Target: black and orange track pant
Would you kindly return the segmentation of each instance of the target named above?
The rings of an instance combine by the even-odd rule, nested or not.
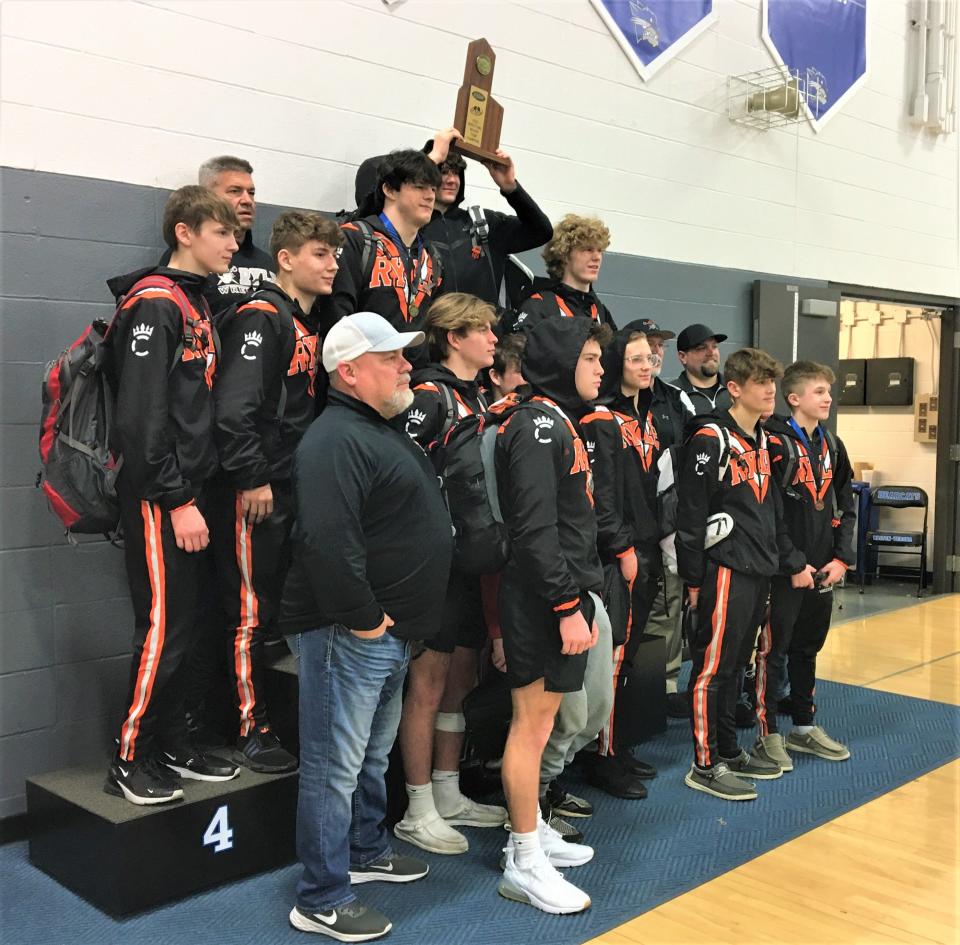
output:
[[[209,563],[205,552],[187,553],[177,547],[169,514],[156,503],[144,501],[130,493],[122,473],[117,486],[124,537],[124,552],[135,622],[130,682],[119,740],[119,753],[124,760],[131,761],[149,756],[158,741],[161,745],[177,745],[187,738],[184,704],[188,672],[188,657],[196,639],[197,601],[203,581],[209,579]],[[202,496],[197,503],[201,511],[206,512]]]
[[[617,734],[617,719],[629,710],[629,695],[624,688],[622,679],[631,665],[640,643],[640,639],[658,592],[658,583],[662,570],[659,546],[652,549],[637,548],[638,566],[638,575],[631,589],[631,609],[624,643],[614,649],[613,687],[614,701],[609,717],[598,735],[598,754],[603,756],[612,755],[623,748]]]
[[[794,725],[813,725],[815,713],[816,658],[826,640],[832,616],[833,592],[816,589],[796,589],[791,586],[790,578],[777,576],[771,582],[770,618],[762,629],[758,648],[756,679],[758,725],[761,736],[778,732],[776,693],[780,691],[784,674],[789,676]]]
[[[219,480],[211,496],[211,533],[222,605],[227,617],[228,658],[235,704],[239,714],[239,736],[249,735],[254,728],[269,725],[263,676],[264,641],[279,613],[283,587],[290,562],[290,538],[294,514],[292,486],[289,481],[272,483],[273,513],[257,525],[250,525],[244,520],[240,493]]]
[[[691,720],[696,766],[703,768],[713,767],[723,757],[734,758],[739,752],[735,722],[735,710],[739,687],[738,670],[748,663],[757,638],[757,631],[763,618],[769,586],[769,578],[738,572],[710,561],[701,587],[697,611],[697,629],[690,643],[692,663],[688,692],[691,702]]]

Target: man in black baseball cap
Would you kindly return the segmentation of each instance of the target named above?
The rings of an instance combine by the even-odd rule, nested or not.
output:
[[[682,330],[677,338],[678,357],[684,370],[673,383],[690,396],[697,414],[708,414],[720,409],[728,409],[732,403],[720,371],[720,343],[727,340],[728,335],[716,332],[704,324],[693,324]]]

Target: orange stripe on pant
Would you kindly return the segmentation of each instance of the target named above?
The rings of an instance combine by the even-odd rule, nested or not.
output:
[[[141,513],[144,523],[145,556],[151,591],[150,624],[142,649],[137,678],[127,717],[121,729],[120,754],[124,760],[131,761],[135,758],[136,741],[142,718],[149,705],[156,676],[156,670],[162,651],[166,629],[165,576],[161,530],[162,524],[160,508],[146,501],[141,501]]]
[[[234,655],[240,714],[240,736],[248,736],[254,725],[253,709],[256,701],[251,668],[251,639],[253,630],[258,624],[259,602],[253,586],[252,577],[253,568],[251,539],[253,526],[246,522],[240,492],[236,496],[236,555],[240,576],[240,622],[235,631],[234,646]]]
[[[772,648],[772,629],[769,617],[761,627],[760,644],[757,654],[756,667],[757,717],[760,735],[765,736],[769,734],[768,713],[768,682],[767,661]],[[776,713],[776,707],[772,710]]]
[[[718,669],[723,639],[726,627],[727,608],[731,573],[729,568],[719,566],[717,576],[717,591],[713,614],[711,641],[705,653],[703,668],[694,685],[692,702],[693,724],[697,764],[701,767],[710,767],[713,763],[709,747],[708,688]],[[719,702],[719,693],[715,701]]]
[[[611,755],[615,754],[614,743],[614,734],[617,692],[619,679],[625,655],[625,648],[630,639],[633,619],[633,592],[634,582],[629,582],[628,587],[630,598],[630,603],[624,641],[614,652],[613,685],[614,699],[606,726],[600,732],[598,736],[598,755]]]

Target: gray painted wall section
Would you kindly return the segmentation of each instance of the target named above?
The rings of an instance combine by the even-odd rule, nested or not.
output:
[[[155,262],[161,254],[160,217],[168,191],[101,180],[2,168],[0,172],[0,818],[24,811],[24,779],[31,775],[109,756],[121,712],[128,670],[132,622],[121,552],[98,541],[69,547],[34,484],[39,465],[37,449],[41,375],[46,362],[75,339],[92,318],[110,314],[112,307],[105,279]],[[676,330],[691,322],[703,322],[730,336],[729,351],[751,341],[751,285],[760,274],[612,254],[607,255],[598,289],[621,324],[635,317],[649,316]],[[270,226],[282,208],[262,205],[255,233],[257,245],[266,246]],[[665,378],[676,376],[680,367],[671,353],[664,370]],[[540,256],[530,253],[527,262],[542,273]]]

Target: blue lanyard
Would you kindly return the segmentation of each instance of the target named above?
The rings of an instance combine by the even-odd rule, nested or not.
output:
[[[808,437],[805,430],[791,417],[788,421],[789,424],[801,439],[811,456],[814,454],[815,450]],[[820,432],[819,423],[816,428],[818,432]],[[822,440],[822,433],[819,434]]]
[[[408,271],[415,277],[415,271],[422,254],[423,244],[422,238],[418,231],[415,244],[416,252],[412,257],[395,227],[385,213],[381,212],[379,216],[381,221],[401,255]]]

